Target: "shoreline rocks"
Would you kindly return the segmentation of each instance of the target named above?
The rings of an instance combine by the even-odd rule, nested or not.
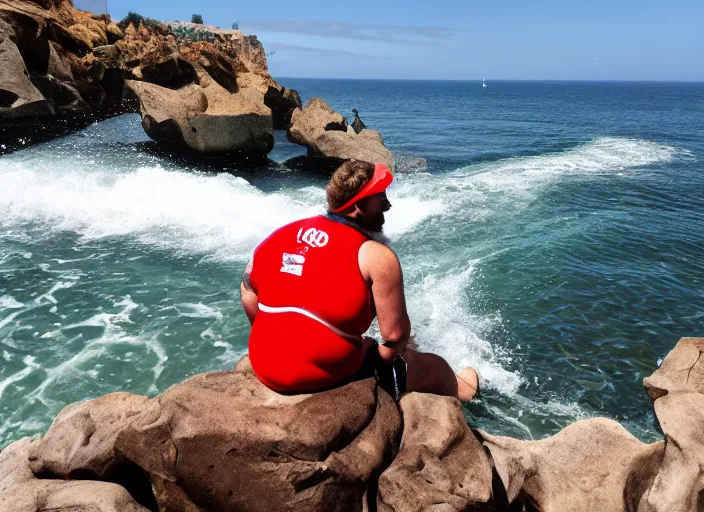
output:
[[[384,162],[393,171],[395,163],[392,153],[385,147],[382,137],[377,131],[366,129],[357,134],[347,123],[346,119],[336,112],[322,98],[313,98],[301,109],[295,109],[291,116],[291,125],[288,131],[289,140],[308,148],[308,157],[324,157],[342,160],[353,159],[361,160],[373,163]]]
[[[319,171],[353,158],[375,163],[384,162],[393,170],[394,158],[377,131],[366,129],[357,134],[342,116],[319,98],[313,98],[304,108],[298,93],[281,85],[269,75],[265,50],[255,36],[247,36],[243,32],[176,22],[169,24],[132,15],[116,25],[105,15],[97,16],[74,8],[70,0],[36,1],[4,0],[0,5],[0,65],[4,71],[0,79],[0,154],[5,153],[81,129],[94,122],[125,113],[140,112],[145,131],[150,138],[174,153],[212,154],[235,160],[263,160],[274,147],[274,129],[288,130],[289,139],[308,148],[312,170]]]
[[[683,338],[644,384],[651,395],[665,441],[643,444],[612,419],[594,418],[578,421],[551,437],[536,441],[520,440],[470,429],[457,399],[410,392],[396,405],[371,377],[320,393],[283,396],[264,387],[252,372],[247,357],[239,362],[234,371],[199,374],[153,398],[118,392],[64,408],[42,440],[20,439],[0,452],[0,511],[31,512],[54,510],[91,511],[325,510],[432,511],[544,511],[701,512],[704,501],[703,447],[704,439],[704,338]]]

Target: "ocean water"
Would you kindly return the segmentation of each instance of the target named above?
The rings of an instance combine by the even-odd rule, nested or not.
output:
[[[415,340],[422,349],[442,354],[456,370],[471,364],[480,372],[482,397],[465,408],[470,423],[494,433],[539,440],[577,419],[600,415],[616,419],[645,442],[659,437],[642,383],[681,336],[704,335],[704,84],[515,82],[441,82],[284,79],[280,82],[299,90],[304,100],[319,95],[346,116],[355,107],[368,127],[378,129],[395,155],[426,158],[428,169],[396,175],[386,229],[401,260]],[[275,163],[261,168],[242,168],[209,160],[183,161],[155,152],[134,114],[99,123],[70,136],[0,157],[0,446],[21,436],[42,434],[64,405],[119,390],[153,395],[196,373],[230,368],[246,350],[248,324],[239,304],[238,286],[245,263],[258,241],[285,222],[323,211],[325,179]],[[271,158],[277,163],[304,152],[279,133]]]

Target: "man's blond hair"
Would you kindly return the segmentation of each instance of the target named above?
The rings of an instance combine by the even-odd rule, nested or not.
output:
[[[367,183],[373,177],[375,166],[367,162],[352,159],[345,162],[334,172],[327,186],[326,193],[329,211],[334,211],[341,207],[354,197]]]

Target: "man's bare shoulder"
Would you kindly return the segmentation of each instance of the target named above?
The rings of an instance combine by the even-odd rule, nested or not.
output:
[[[400,263],[398,258],[394,251],[388,246],[373,240],[368,240],[361,245],[359,252],[358,259],[360,270],[365,279],[391,274],[395,274],[400,272]]]

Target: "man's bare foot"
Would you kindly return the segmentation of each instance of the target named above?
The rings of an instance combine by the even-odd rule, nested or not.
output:
[[[472,400],[477,393],[479,384],[477,372],[473,368],[467,367],[456,375],[458,386],[458,397],[460,401],[465,402]]]

